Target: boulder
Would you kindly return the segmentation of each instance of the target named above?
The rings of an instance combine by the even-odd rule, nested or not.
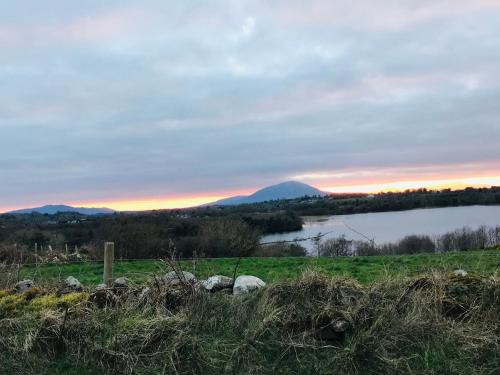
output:
[[[83,286],[79,280],[72,276],[70,276],[65,280],[64,285],[66,290],[71,291],[81,291],[83,288]]]
[[[458,269],[453,272],[454,276],[461,277],[466,277],[468,276],[468,272],[462,269]]]
[[[190,272],[182,271],[183,276],[184,280],[181,280],[175,271],[172,271],[165,274],[164,279],[165,282],[170,285],[177,285],[183,283],[184,281],[193,284],[197,281],[196,277],[191,273]]]
[[[200,282],[200,287],[208,291],[213,292],[219,291],[225,289],[231,289],[233,285],[233,279],[229,277],[218,275],[214,276],[212,276],[207,279]]]
[[[15,285],[15,292],[18,293],[23,293],[27,291],[32,288],[33,288],[34,284],[35,283],[31,280],[28,279],[20,281]]]
[[[238,295],[245,294],[253,290],[261,288],[265,286],[265,282],[258,278],[254,276],[243,275],[238,277],[237,277],[234,283],[233,292],[234,295]]]

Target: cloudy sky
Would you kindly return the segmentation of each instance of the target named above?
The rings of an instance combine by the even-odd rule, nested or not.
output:
[[[112,1],[22,0],[0,1],[0,211],[49,203],[109,206],[120,209],[158,208],[188,205],[228,195],[250,192],[260,187],[294,178],[331,191],[362,191],[423,186],[500,185],[500,0],[460,0],[256,1],[235,0],[217,1]]]

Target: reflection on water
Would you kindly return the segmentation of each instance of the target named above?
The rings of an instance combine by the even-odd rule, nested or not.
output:
[[[453,207],[404,211],[330,216],[314,216],[304,217],[304,225],[302,230],[288,233],[263,236],[262,242],[289,240],[314,236],[320,233],[333,232],[323,238],[330,238],[344,234],[347,238],[355,240],[363,240],[363,235],[369,238],[373,238],[377,244],[397,241],[407,235],[414,234],[424,234],[432,236],[439,235],[465,226],[475,229],[481,225],[492,226],[500,225],[500,206],[468,206],[466,207]],[[311,240],[300,243],[310,251],[314,245]]]

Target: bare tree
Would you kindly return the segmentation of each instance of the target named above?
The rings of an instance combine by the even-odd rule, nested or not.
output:
[[[245,223],[239,219],[227,218],[217,218],[206,223],[202,226],[200,236],[200,249],[203,255],[209,257],[224,257],[249,256],[259,245],[259,234],[253,230]]]
[[[346,238],[344,234],[340,236],[335,238],[331,238],[326,240],[320,244],[319,249],[321,256],[327,256],[331,257],[342,256],[349,256],[353,254],[352,247],[353,241]]]

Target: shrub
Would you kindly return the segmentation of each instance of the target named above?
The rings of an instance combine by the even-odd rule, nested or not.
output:
[[[434,252],[436,247],[432,239],[428,236],[411,235],[403,238],[397,245],[398,249],[398,253],[407,254],[412,254],[422,252]]]
[[[346,256],[353,255],[352,245],[353,241],[347,239],[345,235],[340,236],[335,238],[330,238],[319,244],[319,252],[321,256],[327,256],[331,257],[336,256]]]

